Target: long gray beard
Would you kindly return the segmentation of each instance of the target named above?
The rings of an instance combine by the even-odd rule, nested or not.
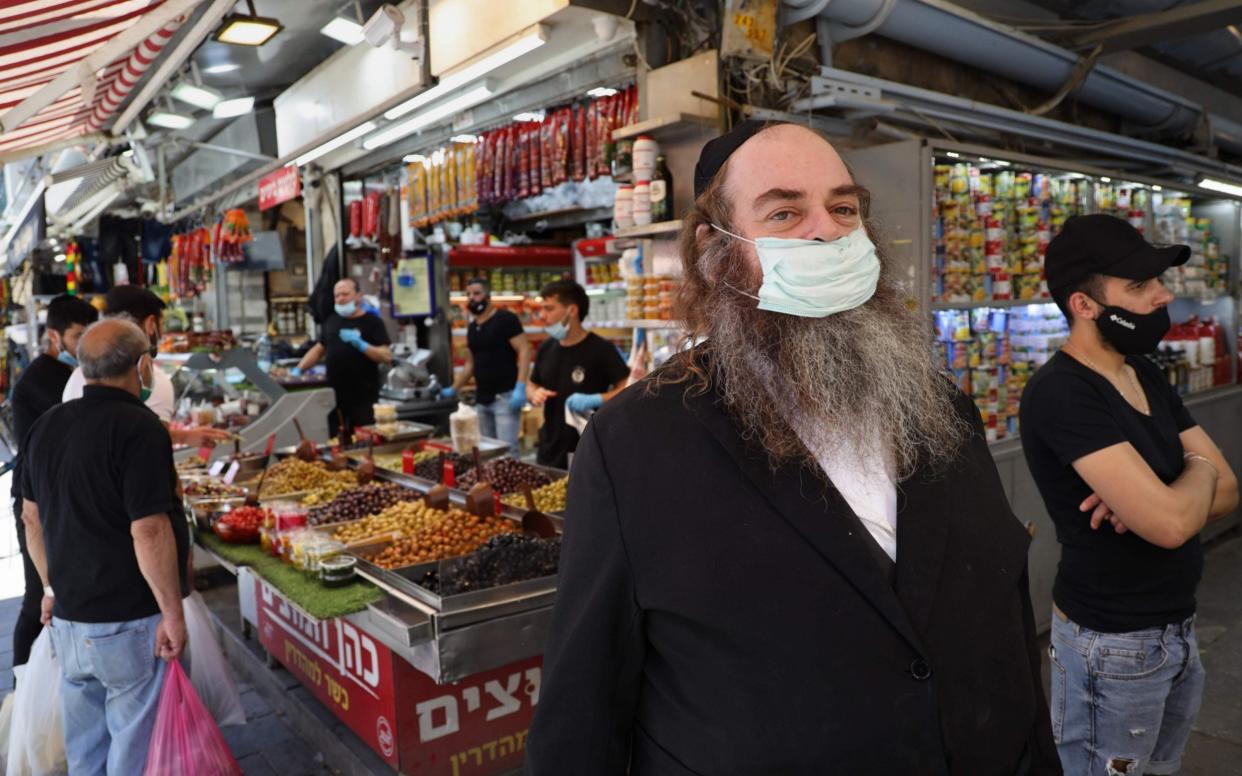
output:
[[[747,438],[760,442],[775,465],[788,460],[813,466],[818,460],[803,441],[822,453],[835,447],[850,451],[879,450],[897,481],[907,478],[920,466],[936,467],[952,460],[970,431],[953,406],[954,390],[935,365],[930,327],[909,310],[889,278],[883,278],[875,296],[861,307],[819,319],[797,317],[757,310],[754,301],[738,293],[712,294],[716,303],[708,334],[709,355],[726,404]]]

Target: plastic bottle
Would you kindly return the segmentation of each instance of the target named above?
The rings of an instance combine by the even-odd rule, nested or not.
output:
[[[632,205],[633,221],[635,225],[651,225],[653,218],[650,197],[650,182],[646,180],[640,180],[634,185],[632,195]]]
[[[614,200],[614,221],[617,229],[634,226],[633,207],[633,185],[623,184],[617,187]]]
[[[641,135],[635,139],[632,155],[632,164],[633,180],[638,181],[650,181],[655,171],[657,157],[659,153],[659,144],[651,136]]]

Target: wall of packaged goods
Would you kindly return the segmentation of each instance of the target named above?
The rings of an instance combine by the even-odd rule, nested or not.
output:
[[[1128,220],[1153,242],[1190,244],[1193,256],[1185,266],[1171,269],[1162,279],[1177,297],[1169,309],[1174,325],[1153,358],[1179,392],[1197,420],[1218,443],[1235,470],[1242,470],[1242,444],[1236,438],[1236,419],[1242,411],[1238,348],[1238,259],[1242,236],[1242,202],[1189,187],[975,146],[927,140],[911,140],[845,152],[860,181],[872,190],[875,213],[889,258],[899,269],[913,302],[933,317],[939,353],[958,386],[973,397],[984,421],[993,454],[1016,515],[1036,530],[1031,552],[1031,588],[1042,625],[1047,625],[1052,583],[1059,554],[1055,532],[1022,454],[1018,403],[1027,381],[1059,348],[1069,334],[1063,317],[1049,296],[1044,273],[1044,255],[1048,244],[1071,215],[1106,212]],[[1210,526],[1204,534],[1210,537],[1238,521],[1236,514]]]

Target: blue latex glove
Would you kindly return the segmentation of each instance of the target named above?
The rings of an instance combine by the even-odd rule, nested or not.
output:
[[[585,414],[589,411],[599,409],[604,402],[602,394],[592,394],[574,393],[567,398],[566,403],[567,408],[572,412],[579,414]]]
[[[299,378],[303,376],[303,372],[300,368],[295,366],[289,370],[289,375],[294,378]]]
[[[356,329],[341,329],[339,335],[340,339],[350,345],[362,352],[366,351],[368,344],[364,341],[360,332]]]
[[[521,412],[527,402],[526,385],[524,382],[517,382],[512,390],[509,402],[510,409],[514,412]]]
[[[457,396],[457,392],[454,388],[450,387],[445,387],[441,389],[441,398],[454,398]]]

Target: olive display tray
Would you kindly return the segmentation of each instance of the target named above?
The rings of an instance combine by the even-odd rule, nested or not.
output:
[[[404,485],[424,493],[439,483],[416,476],[376,466],[375,479]],[[531,465],[548,475],[555,481],[569,476],[569,471],[535,464]],[[450,497],[453,503],[464,505],[466,491],[455,487],[450,489]],[[359,451],[358,455],[347,455],[351,467],[356,469],[366,455],[366,451]],[[519,517],[526,512],[524,504],[520,506],[504,504],[505,510],[515,512]],[[560,529],[563,522],[563,512],[549,512],[548,514],[555,518]],[[386,450],[381,447],[375,447],[375,453],[384,453],[397,452],[400,450]],[[498,499],[505,494],[495,494]]]
[[[374,544],[357,547],[347,552],[358,558],[357,573],[381,587],[395,591],[430,607],[436,611],[437,630],[457,628],[483,621],[551,605],[555,597],[557,576],[552,575],[450,596],[442,596],[417,583],[427,572],[437,570],[443,561],[456,559],[448,558],[392,569],[384,569],[374,564],[371,560],[387,546],[388,542],[378,542]]]

